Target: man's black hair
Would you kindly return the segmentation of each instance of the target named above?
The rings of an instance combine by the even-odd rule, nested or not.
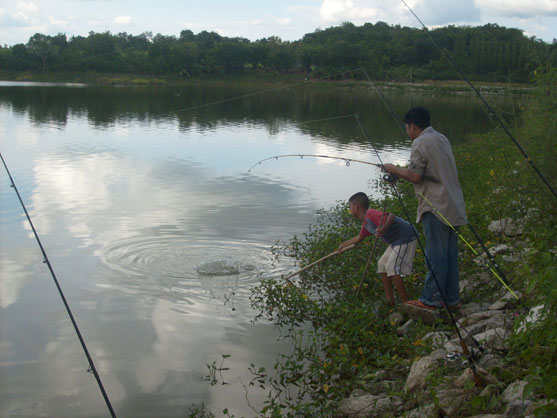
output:
[[[370,208],[369,207],[369,200],[366,194],[362,192],[359,192],[350,197],[349,202],[350,203],[358,204],[366,209]]]
[[[404,117],[403,121],[408,125],[412,123],[414,124],[422,130],[430,126],[430,116],[429,112],[426,108],[422,107],[414,107],[408,111]]]

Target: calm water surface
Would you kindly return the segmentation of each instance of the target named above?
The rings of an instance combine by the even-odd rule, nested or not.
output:
[[[277,277],[296,268],[293,260],[272,261],[271,245],[305,231],[319,208],[328,207],[358,191],[375,192],[369,187],[380,173],[370,166],[322,159],[298,158],[271,160],[255,167],[247,177],[245,172],[258,160],[279,154],[324,154],[379,162],[353,118],[314,121],[357,113],[370,139],[378,148],[384,162],[406,163],[410,145],[373,90],[355,92],[305,86],[254,95],[259,89],[184,87],[147,88],[5,83],[0,83],[0,127],[1,151],[24,200],[79,325],[118,417],[185,417],[191,405],[203,403],[217,415],[225,408],[237,416],[253,416],[242,385],[250,380],[249,363],[271,367],[278,353],[290,350],[270,324],[251,324],[254,314],[249,305],[249,289],[263,277]],[[87,372],[87,362],[4,169],[0,173],[0,417],[86,417],[109,416],[93,376]],[[489,119],[473,97],[385,93],[390,105],[400,115],[416,104],[430,107],[434,125],[454,142],[465,140],[464,136],[492,129]],[[225,379],[230,384],[210,386],[203,378],[209,373],[206,365],[219,360],[227,353]],[[209,275],[199,273],[220,264],[234,269],[236,274]],[[512,114],[512,99],[490,101],[498,108]],[[257,407],[265,399],[263,393],[249,391],[249,402]]]

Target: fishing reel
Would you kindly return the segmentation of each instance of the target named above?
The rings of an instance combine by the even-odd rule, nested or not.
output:
[[[394,185],[399,179],[399,177],[392,173],[385,173],[382,178],[385,181],[392,185]]]

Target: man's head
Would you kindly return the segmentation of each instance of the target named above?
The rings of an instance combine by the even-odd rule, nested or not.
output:
[[[369,200],[366,194],[362,192],[359,192],[350,197],[349,202],[349,210],[351,215],[359,219],[363,219],[369,207]]]
[[[403,120],[406,126],[406,131],[409,137],[413,140],[417,138],[424,129],[430,125],[430,116],[429,112],[426,108],[422,107],[414,107],[407,112]]]

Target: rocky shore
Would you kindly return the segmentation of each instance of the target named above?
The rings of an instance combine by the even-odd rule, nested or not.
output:
[[[488,271],[471,275],[461,274],[460,288],[462,299],[466,302],[454,315],[460,334],[471,354],[467,356],[463,352],[461,341],[453,327],[453,332],[435,330],[436,325],[451,323],[447,314],[437,313],[429,318],[401,310],[392,313],[389,319],[399,336],[402,344],[408,344],[408,335],[421,322],[431,322],[431,329],[412,343],[430,347],[430,353],[408,361],[408,365],[380,371],[365,377],[362,387],[343,400],[337,411],[338,417],[405,417],[409,418],[436,417],[510,418],[521,417],[550,416],[533,412],[550,401],[532,396],[526,388],[529,382],[520,378],[502,381],[498,378],[500,370],[509,367],[509,340],[514,335],[528,332],[539,324],[546,312],[543,305],[534,306],[527,311],[522,302],[527,296],[517,291],[509,291],[501,285],[494,286],[494,278]],[[505,252],[508,259],[517,260],[529,252],[526,242],[516,241],[512,245],[499,246],[490,248],[490,253]],[[521,225],[509,219],[493,221],[490,230],[510,236],[521,235]],[[498,410],[497,414],[471,415],[466,413],[470,402],[484,404],[486,410]],[[491,297],[474,298],[478,291],[486,288],[498,289],[491,292]]]

